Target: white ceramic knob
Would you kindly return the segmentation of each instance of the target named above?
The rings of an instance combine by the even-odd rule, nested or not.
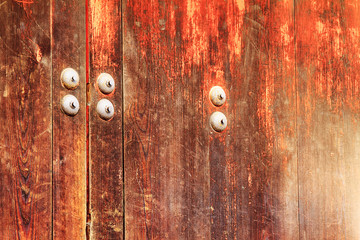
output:
[[[210,124],[213,129],[218,132],[220,132],[226,129],[227,125],[227,119],[225,115],[221,112],[217,112],[219,111],[212,113],[212,115],[210,117]]]
[[[221,106],[225,103],[226,99],[226,95],[224,90],[219,86],[214,86],[210,91],[210,98],[212,103],[216,106]]]
[[[80,108],[79,102],[78,101],[76,97],[72,95],[67,95],[63,97],[61,101],[61,107],[64,113],[65,113],[70,116],[73,116],[77,114]]]
[[[115,87],[115,82],[113,78],[110,74],[106,73],[101,73],[98,78],[97,80],[98,86],[101,92],[105,94],[108,94],[114,91]]]
[[[61,82],[64,87],[71,90],[76,88],[79,86],[79,82],[80,80],[79,75],[76,70],[75,70],[71,68],[67,68],[63,70],[61,74]]]
[[[97,112],[102,119],[107,120],[111,119],[114,115],[114,107],[112,103],[109,100],[105,99],[101,99],[98,103],[96,108]]]

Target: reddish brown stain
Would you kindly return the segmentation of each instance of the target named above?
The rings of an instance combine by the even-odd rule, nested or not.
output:
[[[288,1],[237,0],[113,1],[89,0],[87,8],[87,81],[89,85],[87,115],[89,191],[89,236],[93,238],[127,238],[190,239],[295,239],[299,238],[320,239],[357,238],[358,232],[358,165],[359,73],[360,10],[356,1]],[[63,67],[73,65],[79,68],[84,64],[83,48],[83,8],[75,1],[53,1],[51,7],[40,1],[15,1],[1,3],[0,25],[6,19],[14,24],[0,29],[6,36],[0,46],[7,53],[0,57],[0,77],[5,82],[1,100],[6,114],[0,116],[5,125],[0,127],[1,132],[9,133],[13,122],[15,134],[4,134],[1,144],[0,160],[8,163],[0,165],[5,184],[0,184],[2,211],[10,217],[1,218],[2,232],[14,239],[50,238],[51,233],[51,203],[49,193],[49,146],[39,147],[50,141],[49,120],[54,116],[54,203],[54,237],[77,238],[84,236],[85,216],[84,164],[85,118],[69,120],[55,110],[64,90],[58,84],[58,75]],[[93,107],[103,96],[112,100],[117,110],[115,119],[108,122],[100,121]],[[96,79],[101,72],[110,72],[115,78],[117,86],[114,93],[104,96],[97,90]],[[228,115],[229,126],[223,133],[215,133],[209,128],[208,117],[216,109]],[[53,107],[48,105],[43,122],[38,100],[50,102],[50,82],[49,36],[53,42]],[[213,85],[223,86],[228,97],[226,104],[219,108],[212,106],[208,94]],[[84,101],[85,86],[74,92]],[[50,15],[39,16],[45,9],[52,9]],[[123,206],[123,180],[125,176],[125,206]],[[73,139],[74,150],[67,145],[68,139]],[[63,136],[63,126],[73,130]],[[15,85],[7,84],[9,78]],[[123,141],[125,149],[123,165]],[[67,15],[74,11],[80,14]]]
[[[296,70],[298,102],[297,110],[298,120],[298,148],[299,204],[300,238],[313,239],[355,239],[359,238],[358,224],[359,214],[354,204],[358,199],[360,194],[357,187],[353,187],[352,182],[358,182],[358,152],[357,148],[359,132],[358,128],[359,110],[359,45],[358,41],[360,21],[359,16],[360,10],[357,1],[295,1],[296,63]]]
[[[141,56],[145,57],[146,54],[145,49],[151,50],[153,57],[160,56],[167,60],[164,63],[169,81],[180,71],[182,74],[191,75],[191,68],[196,65],[205,64],[218,58],[222,58],[227,51],[231,54],[231,59],[235,62],[235,57],[240,58],[241,54],[241,30],[244,11],[244,1],[202,1],[167,1],[163,2],[153,1],[128,1],[127,6],[131,9],[137,10],[133,12],[134,28],[138,42],[141,47]],[[222,33],[229,33],[228,37],[229,45],[222,45],[221,41],[216,41]],[[176,54],[176,45],[180,44],[183,52]],[[165,39],[170,45],[157,44]],[[232,12],[223,20],[225,11]],[[175,56],[179,56],[181,63],[175,62]],[[218,51],[208,51],[212,48],[220,49]]]
[[[162,236],[158,229],[164,226],[164,232],[173,236],[177,234],[189,234],[194,237],[188,222],[192,215],[175,208],[183,219],[171,214],[171,209],[164,207],[163,213],[156,210],[158,205],[168,199],[161,196],[171,188],[171,184],[166,188],[153,180],[152,175],[160,174],[162,181],[171,182],[170,176],[176,179],[188,163],[182,152],[177,155],[170,152],[165,157],[166,149],[177,149],[175,138],[182,139],[183,134],[171,128],[167,131],[175,137],[162,142],[164,129],[155,127],[161,122],[156,116],[168,119],[170,125],[174,124],[186,129],[190,119],[197,124],[189,138],[198,139],[202,146],[199,152],[208,151],[204,158],[204,169],[197,174],[210,175],[210,231],[214,239],[249,238],[276,238],[280,236],[296,237],[297,211],[291,208],[291,204],[297,201],[296,188],[291,190],[291,185],[284,184],[282,179],[296,180],[294,149],[296,106],[294,75],[294,34],[293,1],[268,2],[264,1],[127,1],[125,11],[125,48],[133,49],[125,54],[125,103],[126,107],[125,124],[129,144],[125,153],[125,167],[129,173],[127,189],[128,215],[126,225],[131,225],[127,231],[130,237]],[[222,133],[208,136],[208,116],[215,110],[223,111],[229,118],[229,127]],[[229,98],[227,103],[219,108],[212,107],[207,93],[215,85],[223,86]],[[284,222],[273,213],[277,210],[285,212],[291,216],[289,231]],[[196,222],[205,232],[208,227],[206,211],[200,215]],[[183,179],[185,185],[198,179],[199,188],[208,189],[205,181],[190,176]],[[164,225],[167,218],[179,224],[186,227],[181,230]],[[180,202],[183,195],[190,196],[195,187],[178,193]],[[288,196],[277,196],[274,192],[290,191]],[[183,109],[177,108],[176,101],[185,105]],[[166,172],[165,176],[156,170],[162,167]],[[174,117],[169,119],[163,111],[171,113]],[[129,159],[136,159],[135,163],[126,164]],[[142,198],[131,192],[138,191]],[[280,172],[274,179],[273,172]],[[178,168],[171,167],[176,161]],[[176,118],[184,121],[177,124]],[[184,129],[183,136],[189,137]],[[189,198],[186,203],[195,201]]]
[[[49,63],[41,60],[50,58],[49,20],[49,9],[46,2],[41,2],[37,5],[33,5],[28,2],[5,1],[1,4],[0,35],[0,47],[1,51],[0,64],[0,85],[5,86],[5,93],[0,95],[1,107],[0,111],[2,125],[0,129],[1,135],[0,145],[2,149],[0,156],[1,165],[0,202],[1,207],[0,234],[0,239],[22,239],[51,238],[51,130],[50,84],[51,78]]]
[[[122,153],[123,149],[122,140],[123,131],[122,124],[122,97],[123,91],[122,84],[122,32],[121,1],[88,0],[88,22],[89,76],[88,94],[89,148],[89,180],[88,237],[91,239],[122,239],[124,235],[123,223],[124,219],[123,212],[123,160]],[[97,102],[102,98],[109,99],[114,105],[115,115],[111,120],[107,121],[100,119],[96,111]],[[115,84],[115,89],[112,93],[105,95],[100,92],[97,85],[97,78],[102,73],[108,73],[114,78]]]
[[[222,61],[229,53],[230,71],[237,71],[238,66],[236,64],[242,61],[241,57],[243,49],[242,42],[244,12],[250,5],[249,1],[204,1],[173,1],[169,2],[147,1],[143,2],[133,1],[128,1],[127,6],[133,10],[134,31],[142,57],[145,61],[149,58],[153,59],[158,58],[165,59],[161,63],[168,80],[172,82],[179,72],[184,76],[191,76],[191,71],[193,67],[208,63],[211,67],[204,77],[204,90],[208,91],[213,85],[224,85],[225,81]],[[280,46],[284,49],[282,53],[285,61],[283,65],[284,77],[293,78],[294,59],[293,36],[293,19],[288,16],[279,17],[286,10],[293,7],[291,1],[281,1],[272,7],[272,14],[264,17],[263,22],[253,22],[253,24],[280,30],[261,40],[265,50],[268,44]],[[273,130],[272,114],[275,86],[273,80],[275,70],[267,67],[271,59],[263,59],[259,71],[266,72],[263,79],[256,79],[261,82],[261,90],[258,105],[258,115],[261,126],[270,140]],[[258,6],[265,9],[264,1],[259,1]],[[294,93],[294,89],[289,89],[286,95],[290,96]],[[181,52],[176,48],[181,44]],[[168,44],[159,44],[164,40]],[[166,89],[171,92],[175,89]],[[226,12],[232,14],[224,14]]]
[[[297,14],[296,22],[297,30],[297,38],[298,44],[297,53],[298,62],[303,63],[306,69],[306,73],[312,81],[307,83],[307,96],[313,94],[325,100],[332,112],[340,113],[341,107],[348,107],[351,111],[356,112],[360,110],[359,100],[359,73],[357,70],[359,67],[359,45],[358,41],[359,35],[359,8],[351,1],[300,1],[297,5],[297,9],[312,9],[311,13],[305,14]],[[314,100],[308,97],[308,101],[304,101],[309,114],[307,122],[311,122],[311,114],[314,110]],[[306,47],[306,51],[302,50]]]
[[[51,1],[51,24],[52,56],[51,60],[52,68],[52,151],[53,158],[52,171],[53,220],[52,233],[52,239],[84,239],[86,234],[86,132],[86,46],[85,1],[62,0],[64,1]],[[61,73],[66,67],[71,67],[77,71],[79,75],[79,86],[75,89],[70,91],[63,87],[60,80]],[[79,112],[74,116],[68,116],[61,111],[60,101],[66,94],[72,94],[78,99],[80,106]]]

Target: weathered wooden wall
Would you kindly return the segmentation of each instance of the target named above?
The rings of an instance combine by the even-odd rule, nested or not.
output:
[[[323,239],[359,239],[360,163],[359,92],[360,54],[360,2],[356,0],[268,0],[167,0],[9,1],[1,0],[0,8],[0,239]],[[81,107],[78,115],[69,118],[60,111],[59,100],[68,93],[78,96]],[[67,67],[72,67],[80,73],[80,87],[71,92],[60,85],[60,72]],[[115,117],[109,121],[101,120],[94,109],[101,98],[108,98],[115,105]],[[209,117],[214,110],[226,113],[229,128],[219,134],[209,127]],[[103,72],[111,74],[116,82],[115,92],[104,96],[96,85],[97,76]],[[223,107],[214,107],[209,99],[209,90],[216,85],[224,87],[228,99]]]
[[[86,127],[85,42],[85,4],[81,1],[67,1],[1,1],[0,6],[0,44],[1,48],[0,61],[0,103],[1,120],[0,135],[1,142],[0,189],[0,239],[84,239],[86,219],[86,157],[85,153]],[[60,99],[68,93],[76,95],[82,105],[79,114],[74,117],[68,117],[60,111]],[[60,72],[67,67],[72,67],[80,73],[80,86],[74,91],[65,90],[60,84]]]
[[[130,238],[203,238],[224,239],[328,239],[359,238],[359,231],[357,225],[360,216],[355,205],[360,195],[359,174],[359,132],[358,125],[359,115],[358,44],[360,22],[358,17],[360,9],[357,1],[198,1],[124,1],[124,32],[125,160],[125,234]],[[216,84],[225,88],[229,98],[222,110],[229,118],[229,127],[225,132],[218,134],[211,131],[207,120],[215,109],[208,100],[209,89]]]
[[[125,236],[129,239],[295,239],[298,235],[298,206],[296,128],[296,104],[294,42],[294,7],[291,1],[242,1],[190,0],[186,1],[124,1],[123,7],[124,25],[124,64],[125,180]],[[228,130],[217,134],[209,127],[209,117],[216,109],[226,113],[229,123]],[[227,103],[220,108],[214,107],[209,100],[209,90],[216,85],[223,86],[228,96]]]

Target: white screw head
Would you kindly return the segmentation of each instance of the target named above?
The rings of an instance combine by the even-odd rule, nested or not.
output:
[[[113,78],[110,74],[105,73],[101,73],[98,78],[97,80],[98,86],[101,92],[105,94],[108,94],[114,91],[115,87],[115,82]]]
[[[105,99],[101,99],[98,103],[96,108],[97,112],[99,115],[103,120],[107,120],[111,119],[114,115],[114,107],[112,103],[109,100]]]
[[[77,114],[80,108],[79,102],[78,101],[76,97],[72,95],[67,95],[63,97],[61,101],[61,107],[64,113],[65,113],[70,116],[73,116]]]
[[[67,68],[63,70],[61,74],[61,82],[64,87],[68,89],[72,90],[78,87],[79,86],[79,82],[80,80],[79,75],[76,70],[75,70],[71,68]]]
[[[210,124],[213,129],[218,132],[224,131],[226,129],[227,125],[227,119],[225,115],[221,112],[217,112],[219,111],[212,113],[212,115],[210,117]]]
[[[214,86],[210,91],[210,98],[212,103],[216,106],[221,106],[225,103],[226,99],[226,95],[224,90],[219,86]]]

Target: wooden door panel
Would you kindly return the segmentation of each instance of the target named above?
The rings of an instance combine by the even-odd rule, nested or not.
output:
[[[298,233],[296,119],[296,98],[294,72],[293,4],[286,1],[271,2],[257,1],[124,1],[123,9],[124,27],[124,110],[125,236],[129,239],[256,239],[260,238],[277,239],[297,239]],[[227,116],[229,123],[228,129],[221,133],[216,133],[209,127],[209,117],[213,111],[223,111]],[[212,106],[208,97],[211,86],[222,85],[228,96],[226,104],[219,108]]]
[[[85,239],[86,219],[86,43],[85,12],[85,1],[60,0],[62,1],[52,1],[52,78],[53,82],[52,86],[53,112],[53,239]],[[62,70],[69,67],[75,69],[78,73],[80,77],[80,85],[74,90],[69,90],[63,87],[60,80]],[[80,104],[80,109],[77,115],[73,116],[68,116],[61,111],[60,102],[63,97],[68,94],[76,96]]]
[[[358,125],[360,108],[359,101],[359,31],[360,26],[358,1],[296,1],[295,19],[296,31],[296,74],[298,93],[298,129],[299,183],[300,239],[359,239],[360,233],[358,225],[360,216],[358,206],[360,193],[359,182],[359,145],[360,129]]]
[[[52,203],[52,197],[51,192],[52,188],[51,123],[51,71],[50,6],[47,1],[42,1],[35,4],[13,1],[0,1],[0,8],[0,227],[0,238],[5,240],[22,239],[51,239]]]
[[[90,239],[122,239],[123,235],[123,168],[122,107],[122,33],[121,10],[121,1],[112,1],[90,0],[88,7],[89,14],[88,21],[89,57],[89,128],[89,208],[88,222],[91,222],[89,234]],[[108,99],[114,104],[115,110],[115,114],[113,118],[107,121],[101,119],[96,111],[97,104],[100,99]],[[97,78],[102,73],[108,73],[115,79],[115,91],[109,94],[103,94],[99,89],[97,83]]]

